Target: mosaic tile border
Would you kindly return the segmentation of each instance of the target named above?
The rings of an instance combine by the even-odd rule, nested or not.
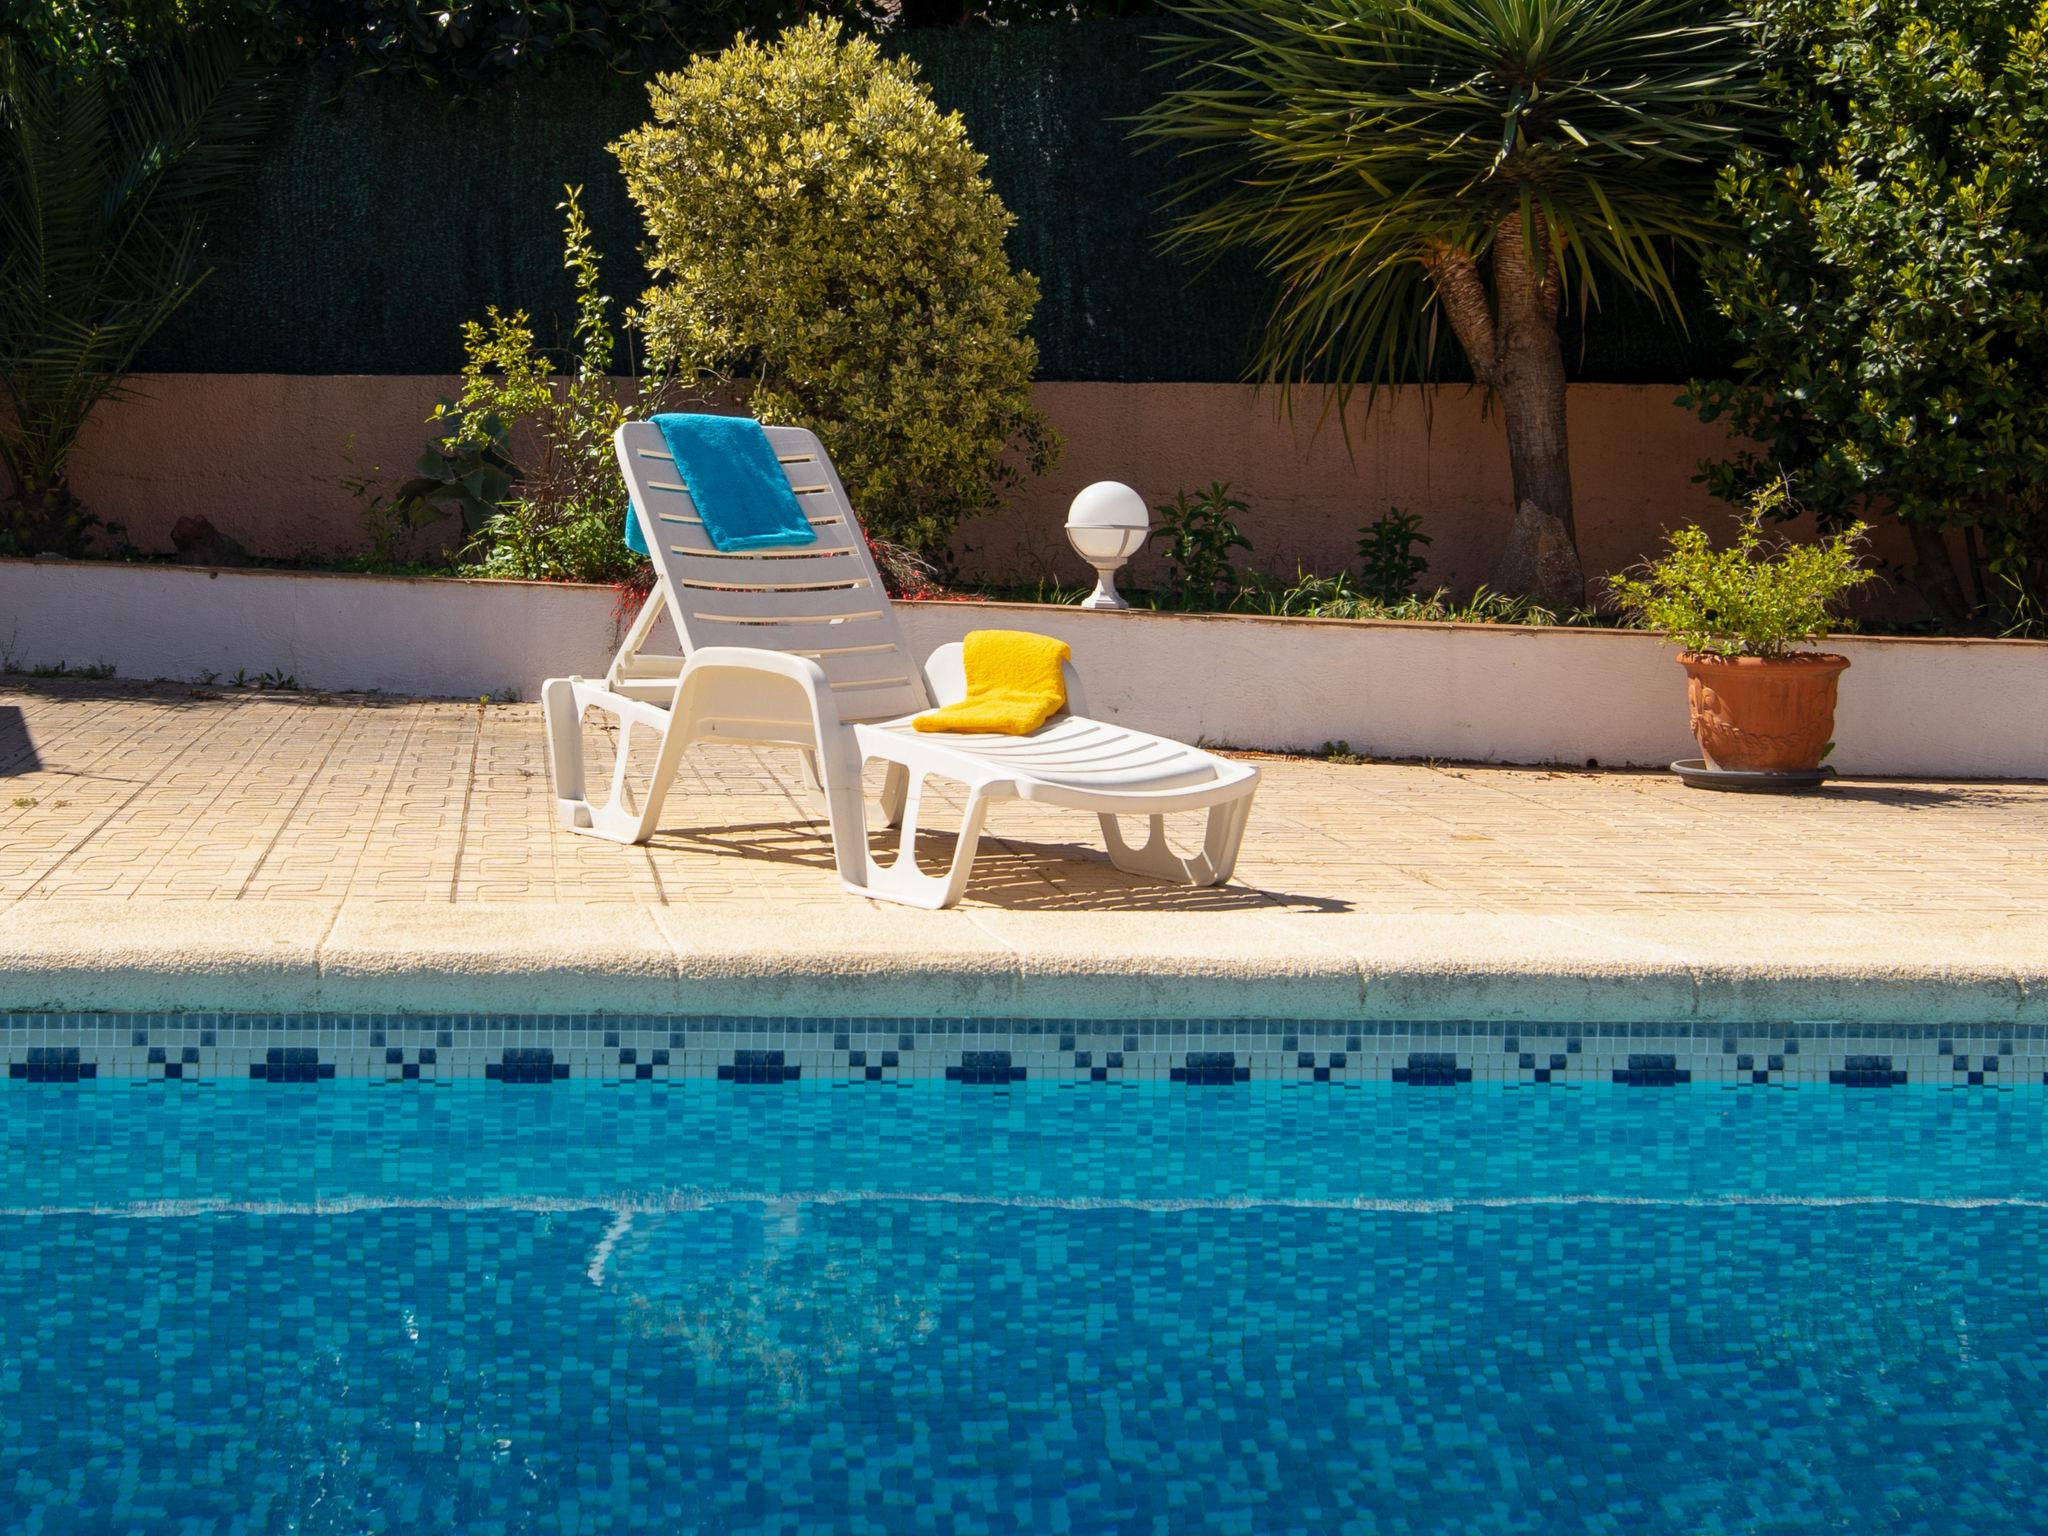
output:
[[[937,1078],[977,1087],[1032,1081],[1099,1083],[1163,1081],[1213,1087],[1272,1080],[1310,1084],[1387,1083],[1430,1089],[1470,1084],[1772,1087],[1808,1083],[1861,1088],[1919,1085],[2008,1088],[2048,1086],[2048,1027],[1876,1027],[1824,1023],[1767,1029],[1649,1024],[1355,1023],[1274,1019],[1141,1020],[764,1018],[368,1014],[340,1015],[0,1013],[0,1067],[9,1081],[46,1084],[98,1080],[312,1084],[340,1077],[398,1083],[477,1079],[510,1085],[714,1079],[752,1085],[885,1083]]]

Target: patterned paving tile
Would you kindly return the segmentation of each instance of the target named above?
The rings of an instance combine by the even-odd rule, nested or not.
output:
[[[555,825],[536,706],[0,679],[0,703],[21,710],[28,741],[0,748],[0,903],[82,896],[227,900],[357,898],[464,903],[638,902],[715,909],[841,903],[824,826],[792,755],[737,748],[698,751],[686,762],[655,840],[636,850],[569,835]],[[1016,803],[998,807],[966,905],[1042,911],[1343,910],[1361,913],[1652,914],[1678,906],[1700,913],[2007,919],[2048,910],[2048,784],[1851,782],[1809,798],[1774,800],[1697,794],[1661,774],[1417,764],[1344,764],[1262,757],[1266,778],[1234,885],[1195,893],[1126,877],[1103,862],[1089,818]],[[608,749],[600,738],[592,770],[609,773]]]

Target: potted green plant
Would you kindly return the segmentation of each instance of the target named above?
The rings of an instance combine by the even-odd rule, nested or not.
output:
[[[1715,550],[1704,530],[1694,524],[1671,534],[1665,556],[1632,573],[1610,579],[1610,590],[1626,614],[1677,643],[1688,682],[1691,725],[1709,768],[1723,772],[1812,774],[1830,750],[1839,676],[1850,664],[1842,655],[1792,648],[1828,635],[1842,595],[1875,576],[1864,556],[1866,525],[1859,521],[1816,543],[1774,542],[1763,537],[1762,520],[1786,505],[1787,489],[1781,482],[1752,497],[1732,545]]]

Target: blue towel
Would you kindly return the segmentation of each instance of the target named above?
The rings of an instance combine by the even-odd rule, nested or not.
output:
[[[740,551],[813,543],[818,536],[805,517],[761,425],[751,418],[696,414],[664,414],[653,417],[713,546],[720,551]],[[648,552],[636,516],[628,515],[625,540],[627,547],[643,555]]]

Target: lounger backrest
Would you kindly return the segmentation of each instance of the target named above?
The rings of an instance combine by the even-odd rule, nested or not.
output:
[[[930,707],[925,683],[901,636],[895,614],[842,484],[816,435],[806,429],[770,425],[764,429],[818,538],[813,545],[724,553],[712,546],[659,429],[645,421],[620,426],[614,443],[652,558],[672,597],[671,615],[687,652],[718,646],[752,647],[811,657],[825,670],[845,721],[881,720]]]

